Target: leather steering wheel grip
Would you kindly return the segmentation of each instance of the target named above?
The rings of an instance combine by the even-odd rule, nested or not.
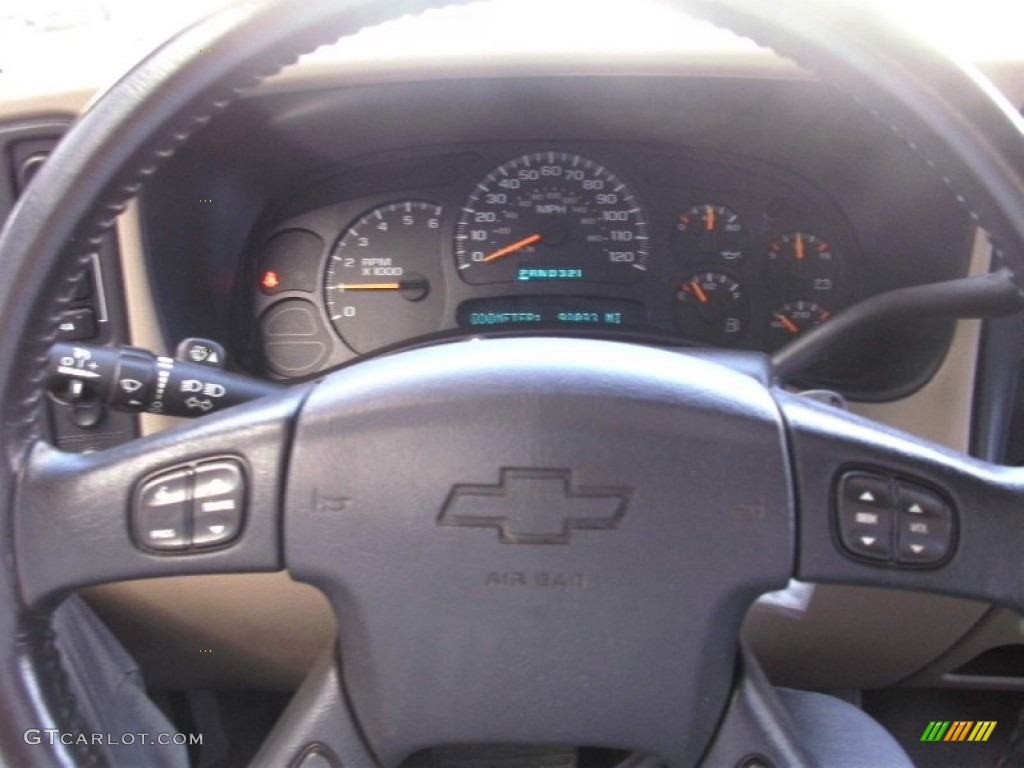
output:
[[[146,58],[92,104],[43,167],[0,234],[0,350],[5,365],[0,370],[6,460],[0,466],[0,496],[7,500],[0,518],[0,540],[6,566],[0,572],[0,756],[7,764],[64,765],[92,760],[91,754],[74,754],[57,744],[50,750],[27,748],[21,735],[29,728],[54,727],[76,731],[77,714],[62,682],[59,660],[53,649],[45,607],[29,610],[13,564],[18,561],[13,523],[19,483],[37,439],[34,428],[41,395],[39,384],[43,358],[70,286],[83,260],[141,185],[180,144],[249,87],[320,44],[403,13],[456,4],[397,0],[256,0],[238,3],[188,29]],[[849,93],[919,152],[990,232],[1008,266],[1019,271],[1024,263],[1024,122],[976,73],[862,13],[856,4],[801,1],[767,4],[760,0],[681,0],[665,4],[691,11],[788,56]],[[199,56],[199,49],[216,49],[217,56]]]

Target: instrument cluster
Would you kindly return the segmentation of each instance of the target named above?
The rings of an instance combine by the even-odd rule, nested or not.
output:
[[[291,214],[259,233],[252,266],[251,305],[259,348],[269,373],[285,378],[304,377],[375,351],[436,336],[506,333],[568,333],[662,340],[672,343],[772,351],[800,336],[858,298],[856,239],[842,214],[819,189],[785,171],[738,158],[612,145],[555,147],[497,144],[413,153],[397,162],[373,161],[333,182],[337,202],[314,204],[324,193],[293,201]]]

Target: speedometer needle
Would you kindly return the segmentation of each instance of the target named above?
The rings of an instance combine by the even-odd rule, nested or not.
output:
[[[485,256],[481,261],[486,262],[494,261],[529,246],[542,240],[542,235],[535,233],[507,246],[499,249]]]

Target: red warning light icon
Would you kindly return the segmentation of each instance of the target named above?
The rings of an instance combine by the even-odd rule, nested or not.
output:
[[[261,286],[265,291],[270,292],[279,287],[281,283],[278,273],[274,270],[267,270],[262,277],[261,281]]]

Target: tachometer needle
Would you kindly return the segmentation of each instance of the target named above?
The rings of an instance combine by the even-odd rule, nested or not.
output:
[[[784,315],[780,314],[776,314],[775,316],[783,327],[790,333],[795,335],[799,333],[800,329],[791,319]]]
[[[692,280],[689,284],[692,288],[693,292],[698,300],[702,303],[707,303],[708,299],[707,295],[696,280]]]
[[[715,217],[715,212],[713,206],[709,205],[706,208],[706,231],[710,232],[714,231],[716,222]]]
[[[529,246],[542,240],[542,235],[535,233],[507,246],[499,249],[485,256],[481,261],[486,262],[494,261]]]
[[[348,291],[364,290],[379,291],[393,291],[402,290],[404,286],[399,282],[394,282],[390,283],[340,283],[333,286],[338,290],[343,292]]]

